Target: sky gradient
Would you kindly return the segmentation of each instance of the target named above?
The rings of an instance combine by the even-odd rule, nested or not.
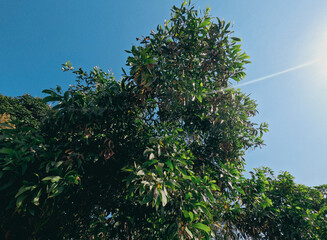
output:
[[[248,1],[240,0],[199,0],[193,2],[196,8],[204,9],[207,5],[211,7],[211,15],[233,23],[234,36],[242,38],[242,48],[251,58],[252,63],[247,66],[247,76],[241,84],[281,72],[288,69],[294,70],[240,87],[258,102],[259,115],[254,120],[260,122],[268,122],[270,131],[264,138],[267,146],[246,153],[247,170],[261,166],[270,166],[275,172],[288,171],[294,176],[296,182],[312,186],[327,183],[327,60],[322,60],[327,54],[327,0],[272,1],[252,0]],[[100,0],[71,0],[67,1],[15,0],[7,1],[1,0],[0,5],[0,94],[18,96],[28,92],[34,96],[43,96],[41,90],[48,88],[53,88],[59,85],[66,89],[69,84],[74,84],[74,75],[61,72],[61,64],[70,60],[74,66],[88,69],[97,66],[105,70],[110,69],[119,80],[121,73],[121,68],[125,66],[127,55],[123,50],[129,50],[133,44],[137,44],[136,37],[148,35],[159,24],[170,18],[170,7],[175,4],[179,6],[183,1],[155,0],[128,0],[122,1]],[[300,68],[296,67],[317,59],[315,63]]]

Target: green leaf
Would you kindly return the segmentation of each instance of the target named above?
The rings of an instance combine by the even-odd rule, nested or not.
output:
[[[191,198],[192,197],[192,193],[188,192],[185,196],[185,199]]]
[[[174,168],[172,162],[168,159],[165,163],[170,169],[171,170],[173,171]]]
[[[29,210],[28,210],[31,215],[34,216],[35,214],[35,209],[33,208],[29,208]]]
[[[145,60],[145,64],[153,64],[157,61],[151,58],[148,58]]]
[[[236,42],[240,42],[242,40],[239,38],[235,37],[231,37],[232,40]]]
[[[24,175],[27,169],[27,164],[24,164],[20,167],[22,167],[22,175]]]
[[[47,89],[43,90],[42,93],[45,93],[51,95],[56,95],[56,94],[53,90]]]
[[[211,229],[206,225],[202,223],[196,223],[192,225],[194,226],[192,227],[205,231],[206,233],[210,233]]]
[[[244,190],[239,187],[235,186],[235,188],[240,194],[245,195],[245,192],[243,191]]]
[[[210,190],[208,188],[206,192],[207,194],[207,195],[211,202],[214,202],[214,198]]]
[[[161,167],[158,165],[154,165],[156,170],[157,170],[158,175],[161,177],[163,177],[162,167]]]
[[[23,193],[29,190],[32,190],[36,188],[36,186],[22,186],[18,191],[16,195],[15,194],[15,198],[16,198]]]
[[[11,186],[14,182],[14,178],[11,178],[10,181],[0,187],[0,191],[2,191],[6,189]]]
[[[1,148],[0,151],[0,153],[11,155],[15,155],[16,153],[16,151],[12,149],[8,148]]]
[[[40,189],[37,194],[34,198],[32,202],[34,203],[34,205],[38,206],[39,204],[39,199],[41,195],[42,191],[42,189]]]
[[[200,202],[201,203],[197,203],[194,205],[197,205],[210,219],[212,216],[212,215],[205,205],[204,204]]]
[[[27,196],[28,195],[20,195],[17,199],[16,203],[16,207],[19,208],[22,204],[24,200]]]
[[[203,22],[200,23],[199,27],[202,28],[207,26],[211,23],[211,19],[210,18],[206,18]]]
[[[146,168],[154,164],[155,163],[159,162],[158,161],[157,159],[153,159],[149,161],[147,161],[142,165]]]
[[[190,211],[189,214],[189,218],[190,216],[191,222],[192,222],[194,218],[194,216],[193,212]]]
[[[125,167],[120,170],[124,171],[129,172],[134,172],[134,169],[126,167]]]
[[[54,102],[62,100],[61,99],[61,97],[52,96],[48,96],[42,99],[46,102]]]
[[[49,181],[49,180],[54,183],[55,182],[57,182],[61,179],[63,179],[59,176],[49,176],[44,178],[43,177],[42,181]]]
[[[225,27],[224,29],[225,31],[229,28],[231,23],[229,22],[228,22]]]
[[[188,211],[184,210],[182,210],[182,212],[183,214],[186,219],[189,218],[190,218],[189,213]]]

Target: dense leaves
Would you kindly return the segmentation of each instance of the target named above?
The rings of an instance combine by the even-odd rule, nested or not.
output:
[[[245,194],[240,200],[240,209],[236,208],[232,210],[232,217],[237,218],[237,221],[233,221],[237,226],[238,231],[242,233],[242,236],[247,239],[326,239],[327,235],[326,228],[327,205],[326,204],[326,185],[313,188],[297,184],[293,180],[294,178],[287,172],[282,173],[275,177],[273,172],[267,168],[263,168],[251,173],[252,177],[243,181]]]
[[[14,98],[6,96],[0,94],[0,119],[2,115],[3,120],[5,119],[10,122],[17,127],[24,127],[28,126],[36,128],[40,126],[40,122],[46,115],[50,108],[41,98],[33,97],[30,95],[26,94],[22,96]]]
[[[113,75],[96,68],[88,72],[81,69],[75,70],[69,62],[63,65],[63,70],[72,72],[77,76],[76,85],[63,92],[60,88],[44,90],[47,95],[43,101],[55,102],[52,108],[47,110],[38,121],[26,127],[13,128],[8,124],[1,129],[0,156],[0,207],[3,214],[0,218],[1,235],[8,239],[72,239],[265,239],[326,239],[326,187],[312,188],[295,184],[288,173],[275,176],[267,169],[259,169],[248,179],[244,178],[245,150],[263,145],[262,135],[268,130],[265,123],[258,125],[249,119],[257,113],[255,101],[243,93],[231,87],[232,81],[237,82],[245,78],[244,67],[249,57],[240,49],[240,39],[232,36],[227,22],[209,17],[209,8],[202,15],[185,2],[180,8],[173,6],[171,19],[147,36],[139,40],[141,45],[132,47],[127,60],[128,70],[120,80],[116,80]],[[19,124],[24,118],[6,109],[4,112],[18,119],[8,123]],[[11,106],[8,102],[2,106]],[[18,106],[25,106],[23,101]]]

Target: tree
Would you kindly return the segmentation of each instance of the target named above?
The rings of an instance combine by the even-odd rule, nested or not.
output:
[[[13,123],[11,124],[20,127],[26,127],[28,126],[36,128],[40,126],[40,122],[46,115],[46,114],[51,108],[40,98],[35,97],[35,98],[28,94],[23,95],[19,97],[14,98],[6,96],[0,94],[0,114],[4,121],[8,121]]]
[[[239,90],[231,88],[232,80],[238,82],[245,76],[244,67],[249,57],[240,50],[240,38],[232,37],[229,23],[209,17],[209,8],[202,15],[185,1],[182,6],[172,8],[172,18],[140,41],[140,46],[132,46],[127,62],[129,69],[118,82],[111,74],[96,68],[87,73],[81,69],[75,70],[69,62],[63,65],[63,71],[72,71],[77,77],[76,85],[63,92],[60,87],[43,91],[49,95],[43,100],[56,103],[46,115],[39,127],[4,129],[0,146],[0,208],[3,213],[0,219],[1,232],[9,239],[19,239],[28,236],[32,239],[168,239],[253,238],[283,236],[287,232],[274,235],[276,228],[267,233],[266,225],[261,226],[256,214],[262,214],[266,224],[277,222],[280,226],[288,221],[281,219],[284,215],[275,213],[285,208],[274,195],[273,186],[284,186],[285,178],[268,179],[265,171],[258,171],[251,180],[244,177],[245,150],[263,145],[262,134],[268,130],[265,123],[258,125],[250,120],[256,113],[256,102]],[[317,223],[323,228],[325,201],[321,193],[325,188],[314,189],[298,186],[287,178],[286,184],[315,197],[305,205],[298,204],[302,194],[290,198],[291,187],[279,192],[281,196],[295,206],[317,210]],[[254,222],[255,231],[249,227],[249,220]],[[292,228],[283,228],[279,231],[297,231]],[[300,214],[297,218],[302,219],[308,215]],[[306,221],[312,231],[313,223]]]
[[[240,198],[243,206],[240,212],[236,207],[231,216],[239,218],[232,222],[238,226],[236,228],[242,233],[245,239],[327,239],[326,224],[327,210],[326,199],[326,184],[319,187],[308,187],[303,185],[297,184],[293,181],[294,177],[287,172],[281,173],[277,176],[268,168],[263,168],[251,173],[251,178],[244,181],[243,189],[246,194]]]

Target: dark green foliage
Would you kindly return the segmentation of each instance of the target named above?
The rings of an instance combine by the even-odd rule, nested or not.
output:
[[[244,238],[263,239],[327,239],[326,223],[327,211],[326,185],[313,188],[298,184],[293,181],[294,178],[287,172],[282,173],[277,176],[274,175],[272,171],[267,168],[262,169],[256,169],[255,173],[251,172],[252,178],[247,179],[243,182],[244,196],[240,198],[242,208],[238,209],[233,209],[233,217],[237,217],[237,227],[243,234]]]
[[[22,239],[27,236],[33,239],[226,239],[291,239],[326,238],[326,194],[326,187],[311,188],[295,184],[289,174],[280,175],[276,178],[269,175],[269,170],[258,170],[249,180],[243,176],[245,161],[243,157],[247,149],[263,145],[262,135],[268,130],[265,123],[258,125],[250,120],[256,113],[256,103],[241,91],[230,88],[231,81],[239,81],[245,76],[244,65],[249,62],[246,54],[241,51],[238,38],[232,36],[228,23],[208,16],[209,9],[202,15],[185,3],[179,8],[173,7],[171,20],[141,40],[140,46],[133,46],[127,61],[130,70],[118,82],[112,75],[95,68],[89,72],[73,69],[69,62],[63,65],[63,71],[72,71],[77,77],[76,85],[63,92],[60,87],[44,91],[48,96],[43,100],[56,103],[41,122],[29,128],[2,129],[0,146],[0,207],[2,214],[0,218],[1,235],[10,235],[9,239]],[[11,112],[18,120],[22,118]]]
[[[12,123],[17,127],[24,127],[28,126],[36,128],[40,126],[41,119],[45,117],[50,108],[41,98],[33,97],[27,94],[19,97],[14,98],[6,96],[0,94],[0,115],[6,113],[10,115]]]

